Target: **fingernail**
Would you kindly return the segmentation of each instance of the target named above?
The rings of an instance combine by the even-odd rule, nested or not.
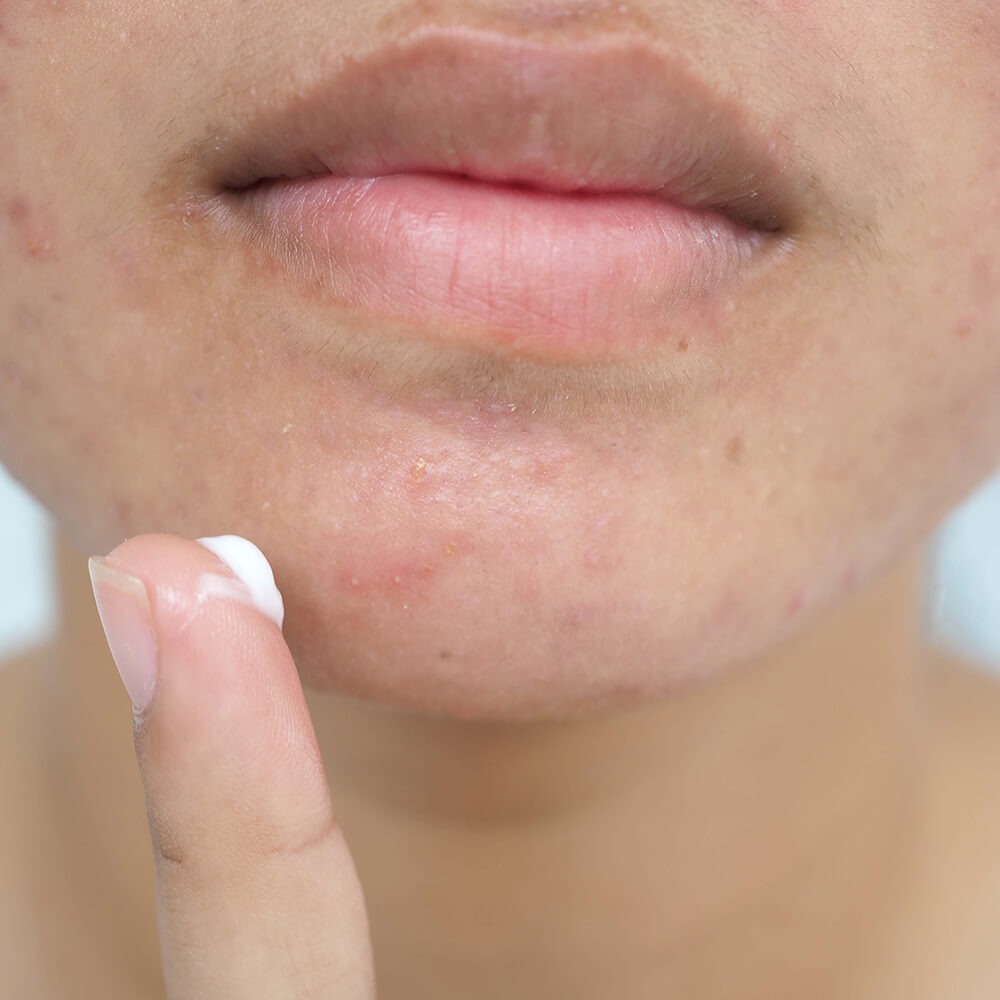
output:
[[[87,562],[99,615],[113,658],[136,712],[142,712],[151,702],[156,685],[157,663],[157,644],[146,587],[142,580],[108,566],[103,557],[91,556]]]

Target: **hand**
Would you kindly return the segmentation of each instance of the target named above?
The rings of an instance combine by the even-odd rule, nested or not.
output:
[[[327,1000],[368,1000],[376,995],[366,908],[355,867],[333,812],[325,772],[296,668],[282,634],[280,596],[274,590],[268,618],[231,568],[201,543],[169,535],[135,536],[90,565],[99,610],[113,655],[135,706],[134,741],[147,800],[147,814],[154,848],[159,935],[166,990],[169,1000],[323,998]],[[269,577],[266,560],[244,540],[224,537],[248,554]]]

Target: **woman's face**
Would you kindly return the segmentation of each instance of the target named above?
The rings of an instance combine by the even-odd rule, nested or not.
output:
[[[0,458],[52,512],[83,552],[103,552],[134,533],[244,534],[268,554],[286,601],[286,636],[306,684],[465,717],[526,718],[641,698],[758,657],[922,538],[1000,459],[1000,14],[985,1],[644,0],[630,4],[451,0],[176,4],[0,0]],[[376,173],[374,162],[409,172],[395,189],[303,179],[302,173]],[[490,179],[550,184],[547,193],[485,186]],[[415,177],[452,166],[480,179]],[[674,207],[638,195],[658,180]]]

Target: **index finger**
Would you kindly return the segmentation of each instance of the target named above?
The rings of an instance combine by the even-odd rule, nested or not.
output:
[[[165,982],[170,1000],[322,997],[331,1000],[368,1000],[376,995],[366,909],[354,864],[334,815],[325,774],[298,674],[277,622],[262,612],[236,574],[205,546],[170,535],[145,535],[127,540],[103,560],[91,559],[91,573],[101,618],[114,656],[136,707],[134,733],[156,863],[158,919]]]

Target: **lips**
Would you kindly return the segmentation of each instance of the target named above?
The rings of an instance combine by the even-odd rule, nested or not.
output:
[[[428,26],[316,75],[307,89],[274,97],[203,149],[197,163],[213,193],[206,201],[207,215],[237,242],[257,248],[321,290],[331,303],[405,320],[419,336],[476,343],[485,348],[565,359],[620,356],[657,347],[677,317],[730,300],[740,284],[788,249],[807,184],[789,165],[789,146],[778,124],[757,121],[737,102],[710,89],[679,60],[648,38],[606,35],[554,44],[478,29]]]

